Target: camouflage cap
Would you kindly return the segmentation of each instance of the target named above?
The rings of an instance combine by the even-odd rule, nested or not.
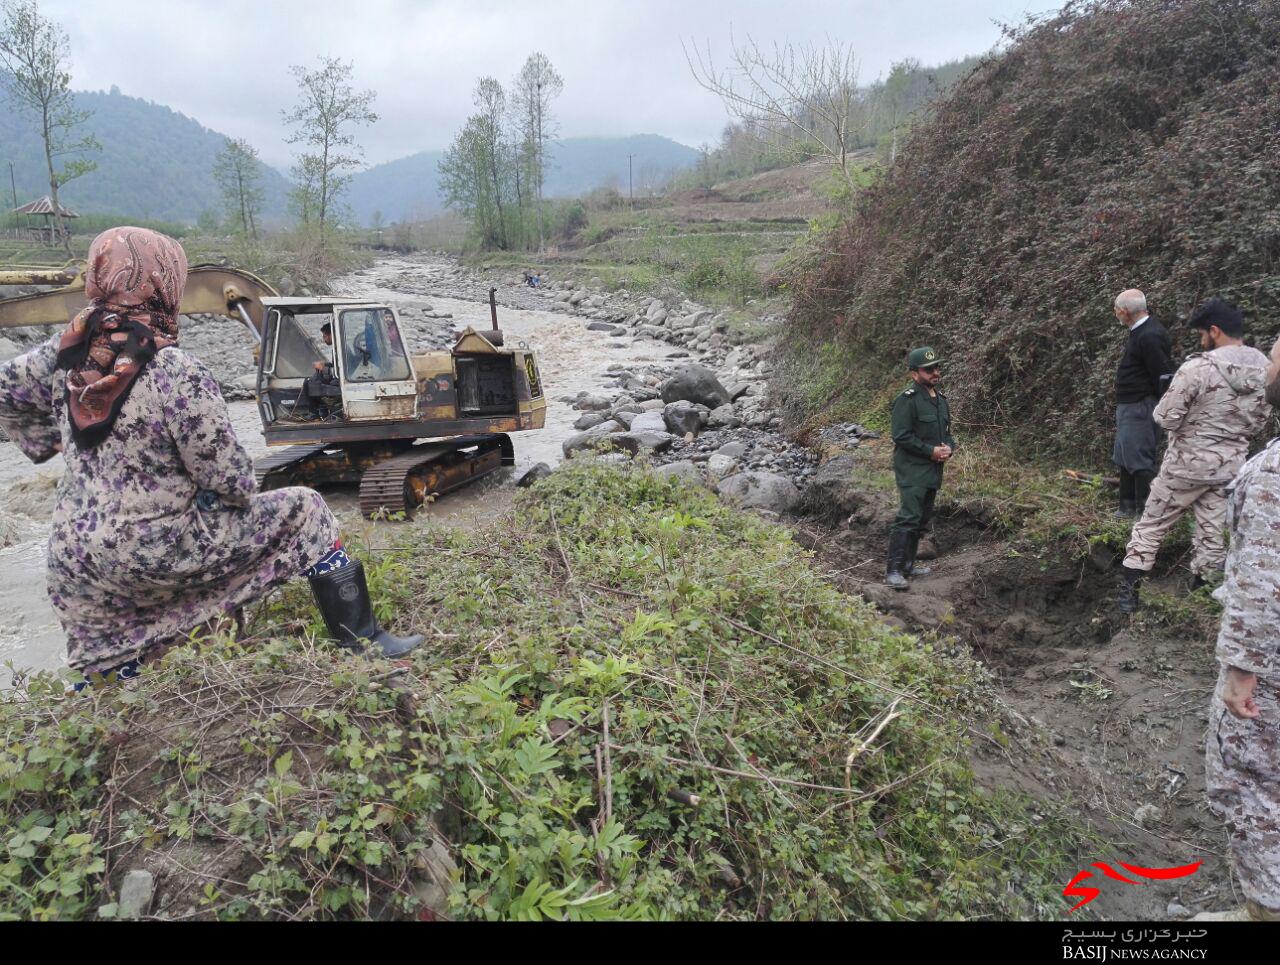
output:
[[[911,351],[908,357],[908,368],[913,370],[928,366],[941,364],[943,360],[938,355],[933,348],[927,347],[921,347]]]

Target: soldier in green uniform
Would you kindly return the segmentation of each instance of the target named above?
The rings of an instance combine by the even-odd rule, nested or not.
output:
[[[909,577],[927,575],[929,568],[917,566],[915,561],[921,536],[931,517],[937,492],[942,482],[944,465],[954,453],[949,405],[938,387],[941,381],[941,360],[932,348],[922,347],[912,351],[907,359],[912,383],[895,399],[892,410],[892,437],[895,444],[894,460],[895,478],[900,496],[900,508],[890,534],[886,584],[898,590],[907,590]]]

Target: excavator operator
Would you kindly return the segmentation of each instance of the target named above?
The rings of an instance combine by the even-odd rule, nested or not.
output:
[[[294,412],[305,418],[312,415],[320,421],[326,421],[341,411],[341,388],[335,373],[333,363],[333,346],[332,323],[325,323],[321,329],[321,335],[324,345],[321,351],[327,357],[327,361],[319,360],[314,363],[315,375],[305,380],[302,395]]]

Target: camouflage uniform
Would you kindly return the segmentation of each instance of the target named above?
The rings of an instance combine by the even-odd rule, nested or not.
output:
[[[1227,346],[1191,357],[1181,366],[1153,414],[1156,422],[1169,433],[1169,446],[1140,520],[1133,528],[1123,565],[1131,570],[1151,571],[1161,540],[1186,511],[1195,510],[1192,571],[1205,578],[1222,570],[1226,556],[1226,488],[1247,456],[1249,438],[1261,429],[1269,411],[1264,392],[1267,356],[1247,346]]]
[[[1214,595],[1224,608],[1216,652],[1222,671],[1211,705],[1206,751],[1206,774],[1210,808],[1230,825],[1232,862],[1247,898],[1268,909],[1280,909],[1280,630],[1280,442],[1276,440],[1246,464],[1231,488],[1228,507],[1232,542],[1223,584]],[[1228,666],[1258,675],[1255,697],[1261,717],[1243,721],[1227,711],[1222,694]]]

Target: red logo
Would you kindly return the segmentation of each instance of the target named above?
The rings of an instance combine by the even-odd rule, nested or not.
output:
[[[1203,862],[1198,861],[1193,864],[1170,868],[1146,868],[1119,862],[1115,862],[1134,875],[1145,879],[1168,880],[1187,877],[1198,871]],[[1062,893],[1067,897],[1078,897],[1083,899],[1070,909],[1071,913],[1089,903],[1100,894],[1100,889],[1094,887],[1080,886],[1080,882],[1094,876],[1094,872],[1086,869],[1079,872],[1068,884]],[[1121,874],[1104,862],[1094,862],[1091,867],[1100,870],[1106,877],[1129,884],[1142,884]]]

